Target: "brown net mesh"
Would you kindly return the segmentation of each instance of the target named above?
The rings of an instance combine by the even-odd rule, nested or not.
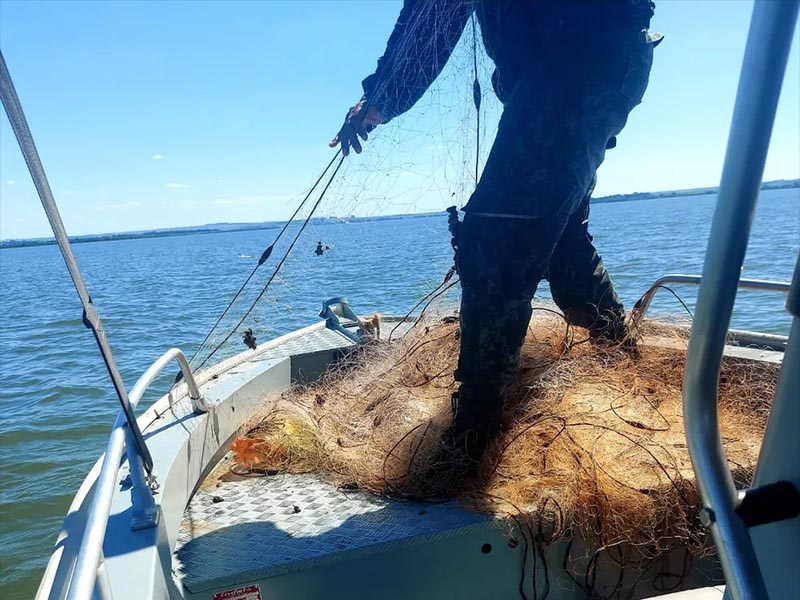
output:
[[[659,344],[641,344],[638,358],[612,349],[604,350],[587,341],[584,330],[567,327],[560,316],[541,310],[532,319],[516,378],[506,387],[501,434],[494,440],[474,478],[458,490],[460,501],[477,510],[546,525],[548,543],[578,531],[593,548],[636,547],[638,555],[656,556],[682,545],[694,558],[713,551],[696,518],[701,507],[685,442],[681,393],[686,340],[680,328],[650,325],[643,332],[646,339],[658,338]],[[239,466],[254,472],[321,472],[339,484],[384,494],[418,498],[427,488],[423,478],[443,431],[452,418],[450,398],[457,385],[452,378],[459,347],[457,320],[447,318],[420,322],[401,341],[372,343],[357,349],[313,385],[292,390],[270,403],[258,423],[232,446]],[[726,453],[735,481],[743,486],[750,482],[777,377],[777,365],[725,358],[720,380],[719,418]]]

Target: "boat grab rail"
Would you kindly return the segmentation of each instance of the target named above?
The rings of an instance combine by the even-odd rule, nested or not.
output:
[[[95,489],[75,565],[68,582],[67,600],[90,600],[95,592],[99,598],[110,598],[110,586],[102,549],[123,454],[126,448],[130,471],[131,493],[133,506],[132,529],[140,529],[156,526],[159,513],[153,495],[157,488],[155,477],[146,474],[137,445],[133,443],[125,412],[121,409],[118,414],[109,440],[99,476],[95,484]],[[193,373],[183,352],[177,348],[170,348],[144,372],[131,390],[129,397],[131,406],[135,408],[151,384],[173,360],[177,361],[188,388],[188,393],[195,414],[207,412],[208,407],[200,392]]]
[[[72,249],[70,241],[49,183],[21,104],[2,53],[0,50],[0,98],[18,143],[57,243],[83,308],[82,320],[84,325],[92,331],[121,406],[125,414],[131,430],[132,442],[136,444],[142,456],[146,470],[150,472],[152,468],[152,460],[136,421],[135,415],[112,351],[98,310],[92,300]]]
[[[179,348],[171,348],[152,364],[141,376],[131,390],[129,396],[134,405],[139,402],[141,398],[153,382],[173,360],[178,361],[182,376],[188,387],[188,395],[192,402],[193,412],[200,414],[208,411],[208,407],[200,392],[193,373],[186,357]]]
[[[144,393],[154,380],[172,360],[177,360],[186,382],[194,411],[205,412],[206,408],[185,356],[179,349],[170,349],[143,374],[131,393],[127,392],[107,338],[100,314],[93,302],[79,268],[31,132],[2,53],[0,51],[0,98],[13,130],[71,278],[83,308],[83,322],[93,333],[121,406],[111,434],[98,478],[75,565],[68,580],[68,598],[75,599],[91,598],[94,590],[100,598],[109,598],[111,591],[102,550],[108,518],[124,450],[127,445],[133,508],[132,528],[137,529],[154,526],[158,520],[158,510],[153,497],[156,484],[152,458],[136,419],[135,407]]]
[[[687,284],[700,286],[702,279],[701,275],[693,275],[673,273],[664,275],[655,281],[635,304],[631,312],[631,323],[633,327],[638,326],[644,319],[656,294],[668,284]],[[791,286],[790,282],[758,279],[740,278],[737,284],[738,289],[748,289],[789,293]],[[771,334],[760,334],[756,335],[751,332],[747,332],[754,341],[758,338],[758,343],[783,347],[788,339],[784,336]]]
[[[762,180],[781,89],[794,36],[800,2],[792,0],[783,2],[758,1],[754,3],[717,200],[711,227],[687,353],[683,384],[683,414],[687,445],[703,507],[700,514],[702,523],[712,534],[726,582],[726,596],[738,600],[754,600],[768,597],[765,581],[746,523],[736,512],[737,492],[724,451],[718,416],[719,375],[729,326]]]

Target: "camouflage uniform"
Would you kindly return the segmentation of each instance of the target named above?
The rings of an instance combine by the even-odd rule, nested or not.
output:
[[[386,120],[410,108],[439,73],[473,10],[480,21],[485,48],[497,67],[492,83],[504,107],[496,139],[477,187],[465,208],[457,239],[457,265],[462,287],[461,316],[461,349],[456,379],[471,386],[496,386],[514,374],[531,315],[531,301],[541,280],[548,277],[554,299],[573,323],[589,328],[594,335],[617,339],[624,331],[624,310],[588,232],[589,199],[595,176],[609,143],[623,129],[630,111],[642,100],[652,61],[652,39],[646,33],[653,6],[648,0],[560,1],[536,0],[495,0],[475,3],[439,0],[407,0],[376,74],[364,80],[365,98],[379,109]]]
[[[624,60],[603,64],[604,70],[590,75],[581,69],[573,76],[561,74],[556,78],[546,69],[537,66],[503,89],[508,89],[497,137],[476,190],[466,207],[458,238],[458,266],[462,287],[461,319],[462,325],[461,352],[457,376],[461,382],[486,384],[502,380],[514,372],[531,313],[531,301],[542,278],[549,278],[554,300],[574,324],[587,327],[596,335],[617,339],[623,330],[624,309],[588,232],[589,200],[595,172],[602,161],[609,141],[622,130],[628,115],[644,94],[653,50],[642,35],[641,42],[618,50]]]

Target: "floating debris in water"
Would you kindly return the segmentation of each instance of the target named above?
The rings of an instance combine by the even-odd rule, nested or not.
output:
[[[244,331],[243,338],[243,342],[249,349],[256,350],[257,346],[256,338],[252,329],[250,327]]]

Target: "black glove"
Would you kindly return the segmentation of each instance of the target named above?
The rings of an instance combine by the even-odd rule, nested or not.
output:
[[[362,149],[361,143],[359,137],[365,142],[368,138],[368,133],[372,131],[381,121],[376,108],[367,104],[364,99],[354,106],[350,108],[347,114],[343,125],[337,134],[329,144],[330,148],[341,144],[343,154],[348,157],[351,146],[357,153],[361,153]]]

